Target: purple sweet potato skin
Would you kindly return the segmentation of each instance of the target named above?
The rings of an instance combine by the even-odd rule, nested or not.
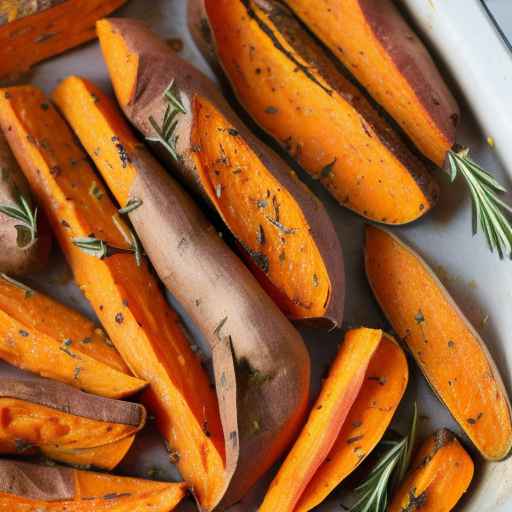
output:
[[[458,122],[460,115],[459,108],[455,99],[448,88],[433,60],[423,43],[407,23],[391,0],[358,0],[360,7],[373,31],[383,47],[392,59],[400,73],[404,76],[435,123],[452,145],[455,141]]]

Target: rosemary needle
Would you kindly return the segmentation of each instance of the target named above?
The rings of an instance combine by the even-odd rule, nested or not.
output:
[[[137,256],[137,248],[132,248],[126,249],[113,246],[103,240],[92,237],[77,237],[72,240],[73,245],[77,247],[86,254],[102,259],[107,258],[116,254],[127,253],[133,253]]]
[[[473,234],[477,233],[480,227],[485,235],[491,252],[497,251],[500,257],[512,256],[512,225],[506,214],[512,214],[512,208],[499,198],[499,194],[508,192],[494,177],[471,159],[467,148],[448,151],[449,172],[452,183],[459,174],[463,176],[469,188],[471,194],[473,210]]]

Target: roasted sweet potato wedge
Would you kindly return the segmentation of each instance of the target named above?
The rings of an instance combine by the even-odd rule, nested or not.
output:
[[[380,442],[391,422],[405,392],[408,382],[408,368],[406,356],[395,340],[387,334],[383,334],[381,340],[368,365],[362,386],[344,422],[336,440],[328,455],[316,471],[313,477],[303,492],[299,501],[293,510],[297,512],[306,512],[315,508],[349,475],[355,470]]]
[[[217,57],[239,101],[259,125],[287,150],[293,158],[324,185],[341,204],[372,220],[392,224],[403,224],[414,220],[426,213],[436,201],[438,188],[426,167],[409,150],[400,137],[373,108],[364,96],[334,64],[288,9],[277,0],[190,0],[190,25],[201,25],[192,32],[198,37],[210,37]]]
[[[79,45],[96,37],[95,22],[99,19],[109,14],[125,3],[127,0],[46,0],[42,1],[24,0],[5,0],[0,3],[0,79],[17,75],[28,70],[32,65]]]
[[[430,436],[421,447],[414,459],[409,473],[395,494],[388,512],[448,512],[452,510],[469,487],[474,473],[474,465],[472,459],[459,442],[453,433],[443,428]]]
[[[47,263],[51,246],[51,237],[49,225],[46,219],[32,202],[28,184],[15,159],[4,136],[0,132],[0,273],[18,276],[41,270]],[[29,221],[33,215],[33,222],[24,223],[19,217],[19,213],[26,214]]]
[[[35,381],[4,379],[0,383],[0,449],[0,453],[29,454],[36,448],[45,453],[45,447],[49,447],[49,451],[58,461],[60,451],[81,450],[82,459],[99,467],[104,467],[100,458],[94,452],[90,453],[92,460],[86,456],[88,449],[99,449],[133,436],[145,425],[146,411],[142,405],[109,399],[84,393],[64,384],[43,379]],[[123,456],[130,447],[130,441],[117,446],[117,453]]]
[[[186,494],[186,484],[159,482],[97,473],[56,466],[51,467],[10,460],[0,460],[0,512],[33,512],[41,510],[52,512],[171,512]]]
[[[382,336],[382,331],[362,328],[353,330],[347,333],[337,356],[323,385],[319,396],[302,431],[273,481],[259,509],[260,512],[284,512],[293,511],[306,487],[313,478],[317,470],[329,454],[350,411],[363,385],[369,364],[380,343]]]
[[[458,106],[423,43],[407,23],[391,0],[322,0],[314,2],[307,0],[284,0],[288,5],[348,69],[373,97],[394,119],[408,135],[422,153],[439,167],[443,166],[447,153],[454,144],[459,115]]]
[[[126,152],[127,160],[125,168],[120,159],[96,160],[101,172],[119,203],[128,207],[129,216],[158,273],[168,288],[176,297],[211,347],[215,372],[216,385],[227,444],[225,473],[217,472],[205,486],[195,486],[195,493],[203,508],[213,508],[226,492],[225,486],[231,482],[222,504],[236,502],[280,456],[295,436],[303,418],[308,398],[310,367],[309,357],[300,336],[243,265],[219,237],[215,229],[183,190],[133,137],[119,113],[105,103],[108,123],[100,125],[108,133],[116,133],[116,141]],[[99,154],[110,154],[109,141],[102,137]],[[142,28],[139,23],[130,21],[129,26]],[[193,475],[184,477],[189,482]],[[235,365],[238,379],[235,383]]]
[[[369,225],[366,230],[365,261],[368,280],[376,298],[395,331],[409,348],[417,363],[434,390],[484,457],[490,460],[501,460],[510,452],[512,445],[512,426],[510,401],[498,370],[484,342],[462,313],[441,283],[421,257],[389,232]]]
[[[40,90],[29,85],[0,91],[0,126],[6,134],[17,158],[52,226],[77,282],[91,303],[114,344],[134,374],[150,383],[145,399],[156,418],[157,426],[173,451],[179,454],[178,468],[200,497],[216,489],[216,483],[224,478],[224,439],[217,400],[206,371],[191,347],[177,315],[168,304],[158,282],[140,253],[137,241],[122,219],[100,179],[93,170],[68,126]],[[108,254],[102,259],[92,256],[75,245],[85,239],[86,248],[88,241],[105,248]],[[118,159],[124,161],[127,155],[118,147]]]
[[[310,321],[319,320],[334,326],[342,325],[344,290],[343,256],[336,233],[324,208],[280,158],[253,135],[234,113],[209,79],[175,54],[163,40],[146,28],[126,20],[113,19],[98,22],[98,31],[101,44],[119,102],[130,120],[147,139],[155,141],[158,151],[188,184],[212,205],[259,269],[256,275],[290,318]],[[81,139],[93,155],[99,134],[85,123],[81,112],[85,103],[72,101],[80,83],[70,78],[56,90],[55,98],[77,131],[82,131]],[[83,90],[81,97],[88,97],[92,116],[103,116],[101,102],[93,106],[89,92]],[[126,70],[125,61],[131,64]],[[103,153],[96,160],[105,158]]]
[[[118,353],[102,331],[92,322],[77,312],[41,293],[37,292],[6,276],[0,276],[0,358],[13,365],[51,379],[61,381],[90,393],[111,398],[122,398],[133,394],[144,388],[147,382],[131,376],[130,372]]]

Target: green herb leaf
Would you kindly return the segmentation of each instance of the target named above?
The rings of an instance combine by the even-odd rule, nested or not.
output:
[[[473,235],[481,228],[486,237],[491,252],[497,251],[501,259],[506,255],[512,256],[512,226],[509,218],[506,214],[512,214],[512,207],[499,198],[499,194],[507,191],[490,173],[471,160],[468,149],[464,149],[449,151],[448,156],[450,178],[453,183],[458,174],[462,175],[466,181],[471,194],[473,209]]]
[[[27,249],[33,245],[37,240],[37,221],[38,209],[32,207],[30,200],[26,199],[22,194],[18,194],[18,197],[16,203],[9,205],[0,205],[0,212],[20,222],[21,223],[14,226],[17,231],[17,246],[21,249]]]
[[[418,412],[415,403],[409,434],[399,440],[385,440],[380,443],[380,447],[386,450],[383,454],[368,476],[366,480],[356,488],[358,498],[356,502],[350,510],[350,512],[386,512],[389,501],[389,492],[401,482],[410,464],[411,455],[414,447],[416,436]]]
[[[175,117],[179,114],[187,114],[186,110],[183,104],[179,98],[179,92],[173,80],[164,92],[163,97],[167,103],[162,126],[159,126],[155,119],[151,115],[148,120],[155,131],[156,135],[147,137],[147,140],[161,143],[168,151],[175,160],[178,160],[176,145],[178,137],[175,134],[176,127],[178,122]]]
[[[137,256],[137,249],[133,248],[126,249],[117,247],[109,244],[103,240],[92,237],[77,237],[72,239],[72,243],[86,254],[102,259],[113,256],[115,254],[132,253]]]
[[[130,213],[135,210],[141,206],[142,206],[143,202],[141,199],[135,198],[131,198],[133,199],[129,199],[125,206],[125,207],[119,209],[118,212],[119,214],[126,215]]]
[[[0,278],[1,278],[10,284],[17,287],[18,288],[25,292],[25,298],[31,298],[35,293],[35,291],[29,287],[18,281],[12,278],[4,273],[0,273]]]

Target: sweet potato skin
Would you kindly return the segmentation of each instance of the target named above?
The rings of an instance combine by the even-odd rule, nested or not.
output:
[[[391,233],[369,225],[366,229],[365,264],[368,280],[376,298],[395,331],[407,346],[433,389],[484,457],[489,460],[500,460],[506,457],[512,446],[512,426],[510,402],[500,374],[484,342],[457,306],[447,291],[421,257]]]
[[[134,152],[130,155],[136,171],[133,181],[126,188],[126,180],[118,180],[106,170],[102,173],[122,206],[131,198],[141,198],[144,204],[129,215],[158,274],[202,333],[212,349],[217,388],[221,409],[234,426],[232,440],[240,447],[239,465],[221,505],[225,506],[239,500],[290,444],[304,417],[309,392],[310,364],[308,353],[299,334],[265,293],[239,259],[229,250],[192,200],[146,152]],[[149,30],[137,21],[113,19],[104,22],[103,30],[123,30],[140,49]],[[237,366],[238,380],[235,395],[226,393],[223,374],[234,360]],[[216,354],[224,344],[227,354],[221,357]],[[175,248],[171,259],[166,248]],[[162,82],[160,92],[169,85]],[[158,55],[151,64],[158,64]]]
[[[455,143],[456,131],[460,114],[458,106],[424,45],[407,23],[391,0],[322,0],[313,4],[305,0],[286,0],[287,4],[330,49],[379,103],[400,125],[423,154],[441,168],[447,153]]]
[[[452,510],[469,487],[474,473],[474,464],[471,458],[461,445],[453,433],[445,429],[441,429],[428,438],[420,448],[413,461],[409,473],[395,494],[389,508],[389,512],[448,512]]]
[[[191,29],[194,36],[207,34],[205,22],[209,24],[216,55],[239,101],[260,126],[272,136],[301,166],[322,183],[341,204],[372,220],[389,224],[403,224],[421,217],[436,203],[439,190],[426,166],[412,154],[398,135],[377,113],[358,89],[338,69],[282,3],[274,1],[242,0],[189,0],[190,25],[200,23],[200,28]],[[208,42],[202,41],[198,45],[204,48]]]
[[[54,512],[86,512],[92,510],[99,512],[107,511],[118,512],[144,512],[148,510],[155,512],[171,512],[186,494],[185,483],[165,483],[84,471],[58,466],[51,467],[9,460],[0,460],[0,511],[5,512],[15,510],[19,512],[33,512],[37,510],[46,510]]]
[[[284,311],[293,319],[326,324],[332,327],[341,325],[344,306],[344,277],[343,254],[336,234],[325,209],[317,199],[298,179],[288,166],[276,154],[257,139],[238,118],[214,85],[208,78],[169,49],[168,45],[156,35],[147,30],[139,29],[137,43],[131,45],[127,38],[129,49],[140,63],[131,96],[117,95],[122,107],[130,120],[146,138],[153,139],[156,131],[149,119],[154,119],[160,126],[167,106],[163,94],[168,85],[172,82],[188,112],[177,117],[177,161],[157,142],[154,147],[162,158],[178,171],[178,176],[215,208],[226,221],[226,216],[220,208],[221,199],[217,195],[222,191],[204,183],[208,165],[204,163],[205,144],[200,144],[199,137],[195,125],[199,123],[200,104],[204,103],[215,109],[228,127],[226,137],[233,140],[233,133],[247,153],[251,152],[276,183],[274,189],[289,192],[289,203],[281,205],[284,212],[293,201],[293,207],[304,219],[307,228],[298,231],[306,232],[313,241],[311,248],[305,251],[309,259],[303,265],[309,264],[316,250],[324,270],[325,278],[330,281],[329,294],[321,299],[321,303],[312,308],[296,299],[294,293],[284,290],[293,276],[280,278],[279,272],[273,272],[276,265],[265,272],[271,283],[281,294]],[[274,229],[265,218],[273,210],[270,204],[267,215],[261,214],[261,222],[267,230]],[[309,275],[303,286],[313,290],[318,283]],[[249,248],[249,253],[258,254],[263,250],[256,244]],[[118,32],[123,33],[122,20],[116,25]],[[238,217],[243,217],[247,210],[235,212]],[[250,191],[245,201],[251,203]],[[297,264],[297,273],[303,267]],[[228,229],[234,226],[227,221]],[[312,314],[308,311],[317,308]]]
[[[38,88],[29,86],[9,88],[9,97],[0,94],[0,125],[5,131],[10,126],[8,133],[24,171],[47,213],[65,255],[73,271],[75,279],[90,301],[113,342],[136,375],[144,377],[151,384],[144,398],[157,415],[157,425],[172,449],[180,448],[180,468],[188,467],[189,472],[195,479],[195,488],[208,486],[207,475],[222,478],[224,456],[223,435],[216,397],[201,362],[190,346],[177,314],[169,306],[156,280],[143,257],[140,267],[132,254],[119,254],[103,259],[97,259],[83,252],[73,244],[74,237],[86,237],[92,233],[117,247],[127,248],[128,244],[113,220],[119,221],[119,214],[108,193],[91,167],[68,126],[52,106],[39,110],[38,104],[49,102]],[[115,148],[117,161],[126,163],[125,153],[108,141]]]
[[[17,233],[15,226],[18,221],[0,212],[0,269],[0,273],[8,274],[14,276],[19,276],[40,270],[46,265],[51,247],[51,238],[49,226],[44,215],[38,212],[38,239],[34,244],[24,250],[17,246]],[[4,136],[0,132],[0,205],[12,205],[16,203],[18,191],[27,199],[31,198],[28,184],[11,151]]]
[[[32,65],[79,45],[96,37],[95,28],[95,21],[109,14],[124,4],[127,0],[70,0],[47,2],[28,2],[24,0],[14,0],[9,2],[3,2],[0,6],[0,79],[10,78],[27,71]]]
[[[94,394],[111,398],[122,398],[133,394],[143,389],[147,383],[140,379],[133,377],[115,349],[107,344],[107,340],[93,323],[80,314],[42,294],[29,289],[24,289],[3,277],[0,281],[0,358],[17,367],[65,383]]]

